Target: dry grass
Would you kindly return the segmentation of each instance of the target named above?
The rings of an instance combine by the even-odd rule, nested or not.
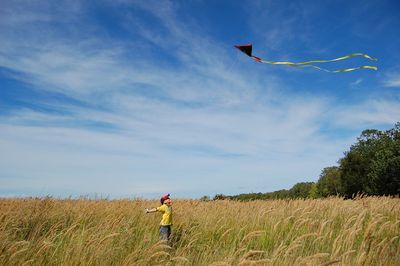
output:
[[[0,199],[0,265],[400,265],[400,199],[381,197],[367,197],[354,200],[345,200],[338,198],[314,200],[283,200],[244,202],[221,201],[203,202],[192,200],[178,200],[174,202],[174,219],[172,247],[158,241],[158,230],[159,214],[144,214],[144,208],[158,205],[156,201],[126,200],[113,201],[103,200],[57,200],[49,198],[41,199]]]

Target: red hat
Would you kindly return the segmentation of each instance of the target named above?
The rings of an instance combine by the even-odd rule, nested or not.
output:
[[[165,200],[170,199],[170,194],[167,194],[163,196],[163,198],[162,196],[160,200],[161,204],[163,204]]]

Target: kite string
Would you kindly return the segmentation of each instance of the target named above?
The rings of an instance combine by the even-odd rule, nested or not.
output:
[[[231,60],[231,63],[227,66],[226,70],[227,74],[231,75],[232,74],[233,74],[237,66],[239,61],[238,60],[238,56],[237,56],[235,57],[234,58],[232,62]]]

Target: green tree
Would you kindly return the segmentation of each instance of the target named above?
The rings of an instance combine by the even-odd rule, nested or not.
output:
[[[229,197],[223,194],[216,194],[213,198],[213,200],[222,200],[229,199]]]
[[[370,170],[368,176],[371,180],[373,187],[373,194],[384,195],[395,195],[400,193],[400,123],[397,123],[393,129],[386,131],[381,138],[380,143],[380,149],[376,153],[374,158],[371,163]]]
[[[319,197],[317,185],[316,183],[312,183],[314,184],[312,185],[310,190],[309,193],[308,197],[314,199]]]
[[[318,181],[316,186],[317,188],[317,192],[318,196],[323,197],[331,196],[340,194],[342,192],[342,188],[340,176],[340,171],[339,167],[334,166],[332,167],[327,167],[323,169],[321,173]]]
[[[205,195],[203,196],[198,200],[203,201],[210,201],[211,200],[209,196]]]
[[[312,182],[299,182],[301,183],[296,183],[289,191],[290,197],[293,198],[308,198],[309,195],[311,190],[314,183]]]
[[[400,183],[399,179],[400,173],[400,123],[397,123],[394,128],[384,132],[373,129],[364,130],[358,139],[356,144],[352,145],[350,149],[340,161],[340,178],[344,195],[350,197],[357,193],[366,193],[370,195],[392,195],[399,194],[400,190]]]

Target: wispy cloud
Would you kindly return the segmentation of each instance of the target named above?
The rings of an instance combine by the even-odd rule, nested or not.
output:
[[[342,106],[335,111],[335,116],[334,123],[349,128],[364,128],[374,126],[390,125],[394,125],[398,120],[400,116],[400,103],[396,101],[384,100],[370,100],[363,103],[360,103],[356,105],[352,105]]]
[[[388,74],[387,74],[384,81],[384,86],[388,87],[399,88],[400,88],[400,72],[392,72]]]
[[[361,78],[358,79],[350,83],[350,86],[357,86],[363,82],[363,79]]]

